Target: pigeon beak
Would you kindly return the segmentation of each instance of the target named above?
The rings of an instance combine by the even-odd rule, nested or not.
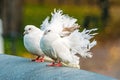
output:
[[[26,31],[24,31],[23,35],[28,34],[28,32]]]
[[[46,30],[43,35],[46,35],[47,34]]]

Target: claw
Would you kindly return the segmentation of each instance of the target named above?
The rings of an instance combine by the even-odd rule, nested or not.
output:
[[[38,59],[36,59],[35,62],[44,62],[44,59],[42,58]]]
[[[52,63],[47,65],[48,66],[60,67],[62,66],[62,63],[60,62],[57,63],[53,62]]]
[[[53,66],[60,67],[62,66],[62,63],[60,62],[57,63]]]
[[[32,59],[32,61],[37,62],[44,62],[44,57],[41,57],[40,59],[39,55],[36,59]]]
[[[55,66],[55,62],[51,62],[53,63],[46,65],[49,66]]]

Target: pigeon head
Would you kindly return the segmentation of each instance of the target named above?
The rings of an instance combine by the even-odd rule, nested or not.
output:
[[[46,35],[51,32],[53,31],[49,29],[44,31],[44,35]]]
[[[38,28],[33,25],[28,25],[26,26],[25,26],[23,35],[24,34],[25,35],[33,32],[40,29],[38,29]]]
[[[51,40],[52,41],[56,40],[56,39],[60,38],[60,35],[53,30],[51,29],[46,29],[43,34],[43,36]]]

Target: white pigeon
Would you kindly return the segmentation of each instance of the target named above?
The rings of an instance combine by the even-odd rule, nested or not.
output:
[[[49,30],[45,30],[43,37],[42,37],[40,42],[40,46],[45,55],[48,56],[54,60],[56,62],[52,62],[54,63],[47,65],[50,66],[62,66],[61,62],[62,62],[69,65],[73,65],[78,68],[79,68],[79,57],[78,57],[71,53],[71,51],[68,43],[66,43],[65,39],[66,41],[66,39],[59,37],[61,36],[52,30],[48,29]]]
[[[43,31],[42,31],[38,28],[33,25],[27,25],[26,27],[25,25],[24,31],[25,29],[24,34],[24,38],[23,42],[24,40],[24,45],[27,50],[31,53],[38,56],[37,58],[32,61],[40,62],[44,62],[44,54],[41,49],[40,46],[40,40],[43,34]]]
[[[83,32],[78,32],[78,30],[76,30],[68,36],[61,38],[59,34],[55,32],[53,31],[55,30],[50,29],[46,29],[46,31],[44,33],[43,37],[42,37],[40,42],[40,46],[45,55],[48,56],[54,60],[56,62],[54,62],[48,66],[61,66],[61,62],[62,62],[73,67],[80,68],[79,63],[79,57],[75,55],[77,54],[81,55],[81,56],[86,58],[87,57],[91,58],[92,57],[92,53],[90,51],[91,48],[96,45],[96,41],[94,39],[91,43],[89,40],[96,34],[94,33],[95,34],[90,34],[91,31],[95,31],[97,29],[85,30],[81,31]]]
[[[40,42],[40,46],[42,50],[45,54],[46,55],[53,59],[53,60],[58,61],[57,65],[54,61],[51,65],[52,66],[61,66],[61,63],[59,62],[63,62],[67,64],[72,64],[76,66],[77,65],[78,67],[79,59],[76,55],[76,54],[80,54],[81,56],[85,58],[87,57],[91,58],[92,56],[92,52],[91,54],[90,49],[96,45],[96,41],[94,39],[91,43],[90,41],[91,37],[92,39],[96,33],[91,34],[90,32],[97,30],[98,29],[94,29],[88,30],[85,29],[81,32],[80,33],[77,29],[79,28],[79,25],[76,23],[77,19],[70,17],[67,15],[63,15],[61,10],[56,11],[55,9],[54,14],[52,14],[52,17],[50,21],[49,22],[49,17],[47,17],[41,26],[42,26],[41,29],[45,31],[43,36]]]

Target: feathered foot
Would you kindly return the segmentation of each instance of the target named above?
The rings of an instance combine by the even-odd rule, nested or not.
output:
[[[44,62],[44,56],[40,57],[39,55],[37,58],[32,60],[32,61],[39,62]]]

